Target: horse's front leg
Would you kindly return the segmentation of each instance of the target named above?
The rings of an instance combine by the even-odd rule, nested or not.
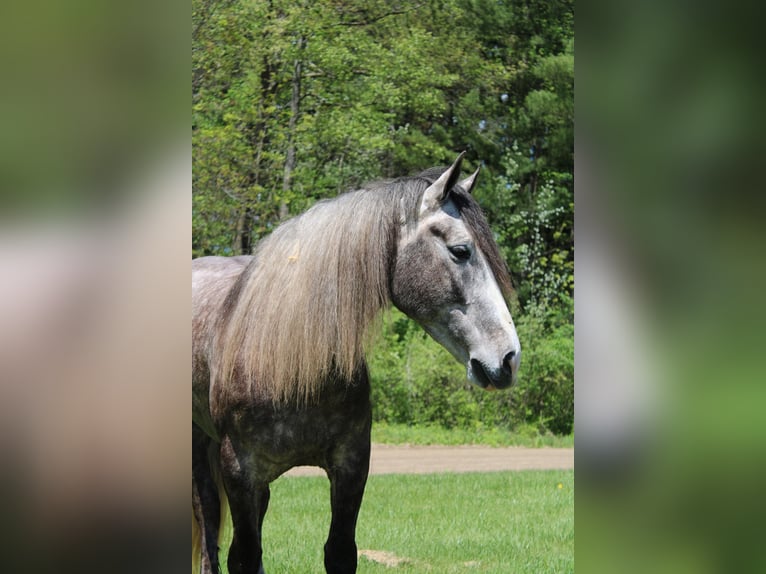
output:
[[[324,548],[325,554],[325,569],[328,574],[352,574],[356,572],[357,562],[357,549],[355,539],[356,524],[362,500],[369,468],[370,448],[369,432],[366,437],[357,437],[358,443],[351,448],[338,449],[334,455],[328,473],[331,484],[331,500],[332,518],[329,536]]]
[[[263,574],[261,534],[264,517],[267,510],[270,494],[268,483],[253,483],[251,470],[246,466],[246,461],[238,458],[227,437],[222,443],[221,454],[221,469],[229,503],[233,526],[233,537],[227,562],[229,574]]]

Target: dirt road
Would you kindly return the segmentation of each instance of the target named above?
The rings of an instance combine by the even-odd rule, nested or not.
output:
[[[391,474],[400,473],[419,474],[445,472],[481,472],[515,470],[529,470],[570,469],[574,468],[574,448],[532,448],[514,447],[498,448],[482,446],[415,446],[381,445],[374,444],[372,448],[370,474]],[[319,476],[325,474],[323,470],[313,467],[295,467],[288,472],[287,476]]]

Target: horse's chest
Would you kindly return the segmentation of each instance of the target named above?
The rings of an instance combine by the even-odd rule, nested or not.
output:
[[[239,414],[235,433],[227,433],[243,452],[248,452],[248,465],[256,480],[271,481],[293,466],[310,465],[327,469],[338,460],[339,454],[347,450],[355,451],[359,445],[369,444],[371,413],[368,389],[356,389],[335,397],[329,397],[313,407],[294,408],[284,407],[277,409],[270,407],[251,408]]]

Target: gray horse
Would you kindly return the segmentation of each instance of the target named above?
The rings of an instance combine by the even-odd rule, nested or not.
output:
[[[417,176],[375,184],[319,203],[301,215],[282,224],[259,244],[253,257],[203,257],[192,261],[193,341],[193,520],[197,557],[202,573],[219,572],[218,543],[222,503],[227,497],[234,529],[228,560],[229,573],[263,572],[261,530],[269,499],[269,483],[295,465],[316,465],[326,470],[331,486],[332,525],[324,549],[325,570],[332,574],[356,572],[355,527],[369,468],[371,413],[365,347],[377,315],[392,304],[412,318],[466,367],[468,379],[483,389],[503,389],[514,383],[520,359],[520,345],[506,302],[511,287],[508,273],[482,212],[470,194],[479,171],[460,182],[461,154],[449,169],[431,169]]]

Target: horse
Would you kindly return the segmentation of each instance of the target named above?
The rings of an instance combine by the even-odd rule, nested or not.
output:
[[[418,175],[375,183],[317,203],[304,213],[279,225],[272,233],[260,241],[252,256],[198,258],[192,261],[193,343],[193,529],[197,560],[201,573],[219,572],[218,543],[222,510],[227,502],[234,528],[227,562],[229,573],[264,572],[261,533],[270,495],[269,484],[293,466],[308,465],[324,468],[330,481],[331,525],[324,549],[324,567],[328,574],[352,574],[357,568],[356,524],[369,470],[371,421],[370,384],[364,355],[378,316],[393,304],[420,325],[466,367],[468,380],[484,389],[503,389],[513,385],[519,365],[521,348],[507,303],[511,287],[508,270],[480,207],[471,195],[479,170],[460,181],[461,153],[449,168],[433,168]]]

